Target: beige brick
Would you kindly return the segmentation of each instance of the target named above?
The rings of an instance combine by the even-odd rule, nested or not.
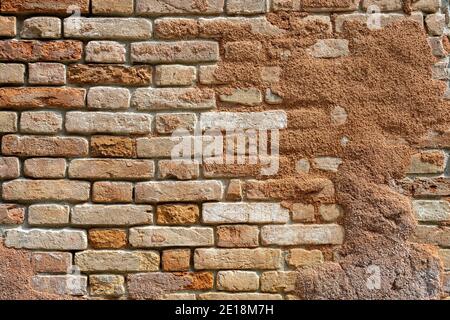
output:
[[[338,158],[330,157],[318,157],[313,159],[312,163],[314,168],[325,171],[336,172],[338,171],[339,167],[342,163],[342,159]]]
[[[259,287],[259,277],[256,272],[244,271],[219,271],[217,275],[217,289],[224,291],[257,291]]]
[[[206,112],[201,114],[201,125],[202,129],[236,130],[237,129],[243,130],[250,129],[264,130],[277,129],[282,129],[287,127],[287,114],[283,111],[270,111],[266,112],[241,112],[237,113],[231,112]]]
[[[348,56],[350,54],[348,46],[349,42],[345,39],[320,39],[312,46],[307,49],[308,53],[315,58],[335,58]]]
[[[151,16],[167,15],[178,14],[198,14],[203,15],[218,14],[223,12],[224,0],[208,0],[204,1],[201,5],[194,0],[178,0],[176,5],[171,5],[165,0],[136,0],[136,13],[140,15]]]
[[[111,16],[123,16],[132,15],[134,10],[134,4],[133,0],[92,0],[91,3],[92,8],[92,12],[94,15]]]
[[[450,220],[450,204],[448,201],[440,200],[413,200],[412,202],[413,210],[418,221],[430,222],[445,221]]]
[[[158,252],[152,251],[136,251],[104,250],[99,251],[95,250],[86,250],[86,251],[75,253],[75,263],[82,271],[91,272],[133,272],[156,271],[159,269],[160,258]]]
[[[89,13],[89,0],[42,0],[38,1],[20,0],[1,0],[1,12],[20,14],[35,14],[39,13],[44,14],[67,15],[70,8],[74,6],[78,8],[81,13]]]
[[[14,112],[3,111],[1,112],[0,113],[0,133],[13,133],[17,131],[17,114]]]
[[[180,180],[189,180],[196,179],[200,176],[199,164],[197,161],[185,160],[160,160],[158,163],[158,167],[159,177],[163,179],[170,179],[174,178]]]
[[[315,221],[315,209],[313,205],[298,203],[294,203],[292,209],[292,217],[293,221],[298,222],[311,222]]]
[[[67,131],[71,133],[91,134],[96,133],[110,133],[127,135],[128,134],[147,134],[151,132],[152,116],[145,114],[128,113],[108,112],[78,112],[74,111],[66,114],[66,121],[65,126]]]
[[[21,224],[24,222],[25,212],[25,208],[14,204],[9,204],[1,203],[0,206],[0,225],[16,225]]]
[[[66,169],[66,160],[61,158],[35,158],[31,159],[26,159],[24,163],[24,174],[26,177],[37,178],[64,178]]]
[[[32,263],[34,271],[38,273],[67,273],[69,269],[72,265],[72,254],[67,252],[34,252],[32,255]]]
[[[414,236],[412,239],[412,241],[429,244],[437,245],[445,247],[450,247],[450,228],[446,227],[442,227],[427,225],[417,225]]]
[[[26,180],[22,179],[8,182],[3,184],[2,195],[4,200],[21,201],[53,201],[82,202],[89,200],[90,184],[86,182],[63,180]],[[58,189],[58,193],[54,191]]]
[[[85,89],[81,88],[70,88],[66,87],[62,88],[42,88],[38,87],[34,88],[30,87],[23,87],[21,88],[0,88],[0,109],[6,108],[11,109],[26,109],[49,108],[67,109],[84,108],[85,104]]]
[[[432,13],[437,11],[441,5],[441,1],[439,0],[419,0],[412,2],[411,5],[412,10],[416,11],[423,11],[428,13]]]
[[[154,175],[154,165],[153,161],[147,160],[115,159],[76,159],[71,161],[69,168],[69,178],[90,179],[113,179],[134,180],[138,180],[152,178]]]
[[[6,180],[18,178],[20,175],[20,163],[18,158],[12,157],[0,157],[0,179],[2,180]]]
[[[126,63],[126,49],[125,45],[112,41],[92,41],[87,44],[85,48],[86,56],[85,60],[88,62],[103,63]]]
[[[69,222],[70,209],[69,206],[53,204],[31,205],[28,210],[28,221],[30,225],[37,226],[60,226],[67,225]]]
[[[177,146],[181,144],[186,140],[192,142],[193,138],[181,137],[152,137],[150,138],[140,138],[136,140],[137,154],[139,158],[170,158],[173,149]]]
[[[151,38],[152,34],[152,23],[146,19],[136,18],[89,18],[81,17],[79,18],[68,18],[64,20],[64,36],[67,38],[94,39],[117,40],[122,40],[126,41],[131,40],[147,40]]]
[[[291,249],[286,257],[286,261],[288,265],[292,268],[298,269],[298,268],[311,266],[323,263],[324,259],[322,252],[319,250],[311,250],[299,249]]]
[[[298,272],[290,271],[269,271],[262,273],[260,278],[261,286],[261,291],[264,292],[276,293],[279,292],[286,293],[290,293],[295,292],[295,287],[297,282],[298,276]]]
[[[190,249],[175,249],[171,250],[164,250],[162,253],[162,269],[165,271],[188,271],[190,267],[190,253],[191,255]]]
[[[164,294],[158,297],[158,299],[163,300],[172,300],[176,301],[181,300],[196,300],[196,295],[193,293],[170,293],[168,294]]]
[[[226,12],[229,14],[243,14],[241,15],[252,14],[264,13],[267,11],[267,7],[266,0],[227,0],[226,5]]]
[[[172,133],[177,130],[186,130],[191,132],[195,129],[197,122],[197,118],[195,114],[191,113],[169,113],[165,114],[158,114],[155,116],[156,130],[159,133],[164,134],[168,134]]]
[[[15,37],[16,33],[16,17],[6,16],[0,16],[0,37]]]
[[[54,157],[82,157],[88,155],[88,143],[86,139],[77,137],[66,137],[26,136],[8,135],[3,137],[2,142],[2,153],[6,155],[14,155],[28,157],[34,156],[39,157],[49,156]]]
[[[311,225],[291,224],[293,225],[267,226],[262,227],[261,232],[261,240],[264,245],[297,245],[312,244],[316,245],[325,244],[342,244],[344,237],[344,232],[342,227],[336,224],[316,225]]]
[[[161,205],[157,207],[157,223],[164,225],[175,225],[196,224],[199,219],[199,209],[197,205],[187,204],[168,204],[166,205]]]
[[[62,130],[62,122],[63,122],[61,114],[55,112],[45,111],[37,111],[35,112],[22,112],[20,122],[20,131],[24,133],[39,134],[56,134]]]
[[[150,226],[148,227],[138,227],[130,229],[129,240],[131,246],[137,248],[169,247],[200,246],[214,246],[214,233],[212,228],[202,227],[192,227],[188,228],[184,227],[176,227]]]
[[[98,296],[117,297],[121,296],[125,294],[125,284],[124,286],[125,281],[123,276],[117,275],[89,275],[90,294],[93,296]]]
[[[23,23],[22,29],[20,34],[22,38],[27,39],[40,39],[38,38],[47,39],[54,39],[61,38],[61,21],[59,18],[51,17],[33,17],[25,20]]]
[[[29,83],[39,85],[64,85],[66,82],[66,70],[65,65],[58,63],[29,63]]]
[[[123,110],[129,108],[130,100],[131,96],[129,90],[125,88],[103,87],[93,87],[89,89],[87,97],[87,104],[88,108],[93,109],[100,109]]]
[[[12,229],[6,231],[5,244],[8,247],[19,249],[29,249],[52,250],[83,250],[87,248],[87,239],[85,231],[75,230],[54,230],[32,229],[27,230],[23,229]]]
[[[224,94],[220,95],[220,100],[227,103],[247,105],[250,106],[254,106],[262,103],[262,94],[258,89],[254,88],[250,88],[246,89],[235,89],[229,94]]]
[[[430,14],[426,16],[425,20],[428,31],[430,35],[434,36],[438,36],[442,35],[446,26],[446,19],[444,14],[437,13],[435,14]]]
[[[87,277],[78,275],[37,275],[33,276],[31,280],[33,289],[37,291],[44,292],[49,294],[58,295],[67,295],[82,296],[87,294]]]
[[[242,200],[242,185],[241,181],[237,179],[234,179],[229,182],[227,189],[225,198],[229,201],[237,201]]]
[[[319,208],[319,213],[324,221],[329,222],[333,222],[337,220],[341,217],[342,217],[344,213],[342,207],[336,204],[331,204],[329,205],[321,205]]]
[[[104,203],[127,203],[133,201],[133,184],[128,182],[116,182],[104,181],[100,181],[93,184],[93,202]]]
[[[277,249],[262,248],[250,249],[220,249],[211,248],[207,249],[196,249],[194,256],[194,265],[197,270],[208,269],[276,269],[280,267],[281,263],[281,250]]]
[[[188,86],[193,85],[196,79],[196,68],[192,66],[174,65],[158,65],[155,70],[155,84],[159,86]]]
[[[181,181],[149,182],[137,183],[135,189],[136,202],[141,203],[170,202],[176,202],[181,201],[185,202],[190,201],[204,201],[221,200],[223,192],[223,187],[221,181],[209,180],[207,181]]]
[[[374,8],[378,8],[378,10],[383,11],[399,11],[403,9],[403,1],[401,0],[363,0],[362,5],[363,9],[367,12],[367,11],[371,6]]]
[[[151,206],[137,205],[97,205],[85,204],[72,207],[71,222],[73,225],[118,226],[125,226],[145,224],[151,224],[153,220],[153,210]]]
[[[209,85],[214,84],[224,84],[224,82],[216,77],[215,72],[218,72],[217,71],[219,67],[216,65],[207,65],[203,66],[200,66],[199,71],[199,80],[201,84],[205,84]]]
[[[442,262],[445,270],[450,270],[450,249],[440,249],[439,251],[439,255]]]
[[[233,301],[242,300],[283,300],[282,296],[278,294],[256,293],[231,293],[211,292],[203,293],[198,295],[198,300],[235,300]]]
[[[131,105],[139,110],[146,110],[150,111],[157,110],[167,110],[186,109],[190,110],[213,109],[216,105],[214,92],[209,89],[187,88],[139,88],[132,94]]]
[[[25,67],[23,64],[7,63],[0,63],[0,84],[23,84],[25,81]]]
[[[410,165],[406,172],[413,174],[430,174],[434,173],[436,174],[444,172],[446,166],[447,158],[446,154],[442,151],[438,150],[427,150],[414,154],[411,158]]]

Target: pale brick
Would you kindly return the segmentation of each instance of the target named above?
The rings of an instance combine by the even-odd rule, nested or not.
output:
[[[441,2],[440,0],[418,0],[412,2],[411,5],[412,10],[417,11],[423,11],[428,13],[432,13],[437,11],[440,8]]]
[[[64,85],[66,82],[66,70],[65,65],[58,63],[29,63],[29,83],[39,85]]]
[[[211,180],[207,181],[181,181],[151,182],[136,183],[135,191],[136,203],[174,202],[183,201],[183,202],[192,201],[206,201],[219,200],[222,198],[223,190],[223,186],[220,181]]]
[[[94,39],[117,40],[146,40],[151,38],[152,32],[152,23],[146,19],[136,18],[89,18],[81,17],[79,18],[68,18],[64,20],[64,36],[67,38]]]
[[[292,268],[296,269],[298,268],[311,266],[323,263],[324,259],[322,252],[319,250],[292,249],[291,249],[286,257],[286,261],[288,265]]]
[[[23,23],[22,30],[20,34],[22,38],[29,39],[34,39],[38,38],[47,39],[56,39],[61,37],[61,21],[59,18],[51,17],[34,17],[26,19]]]
[[[442,262],[445,270],[450,270],[450,249],[440,249],[439,251],[439,255]]]
[[[282,129],[287,127],[287,114],[283,111],[269,111],[265,112],[252,112],[248,113],[244,112],[235,113],[231,112],[208,112],[202,113],[200,122],[202,129],[210,129],[231,130],[242,129],[240,130],[252,129],[261,130]]]
[[[9,204],[1,203],[0,206],[0,225],[16,225],[21,224],[24,222],[25,212],[25,208],[14,204]]]
[[[89,244],[91,248],[96,249],[119,249],[123,248],[127,246],[127,233],[125,230],[117,229],[90,229],[88,235]]]
[[[20,175],[20,163],[18,158],[12,157],[0,157],[0,180],[6,180],[18,178]]]
[[[199,71],[199,80],[201,84],[208,84],[206,85],[216,84],[214,85],[224,84],[224,82],[216,77],[215,74],[217,71],[219,67],[216,65],[207,65],[203,66],[200,66]]]
[[[58,250],[83,250],[87,248],[87,239],[85,231],[75,230],[53,230],[31,229],[30,230],[18,229],[6,230],[5,246],[20,249]]]
[[[254,14],[264,13],[267,11],[267,7],[266,0],[227,0],[226,5],[226,12],[229,14],[243,14],[241,15]]]
[[[75,263],[82,271],[91,272],[132,272],[155,271],[159,269],[160,258],[158,252],[152,251],[135,251],[103,250],[99,251],[93,250],[86,250],[86,251],[75,253]]]
[[[329,205],[321,205],[319,208],[319,213],[324,221],[329,222],[333,222],[343,216],[343,211],[342,207],[336,204],[331,204]]]
[[[359,0],[339,1],[324,1],[326,2],[311,0],[274,0],[272,4],[273,11],[296,11],[319,12],[328,12],[353,11],[358,9]]]
[[[412,241],[429,244],[437,245],[445,247],[450,247],[450,228],[446,227],[442,227],[426,225],[418,225],[416,228],[414,237],[413,237]]]
[[[196,68],[192,66],[174,65],[158,65],[155,70],[155,84],[159,86],[188,86],[193,85],[196,79]]]
[[[270,226],[264,226],[261,230],[261,237],[263,245],[303,245],[310,244],[314,245],[327,244],[343,244],[344,232],[342,227],[336,224],[314,225],[310,225],[292,224],[294,225]]]
[[[259,286],[259,277],[256,272],[244,271],[220,271],[217,275],[217,289],[225,291],[257,291]]]
[[[87,277],[78,275],[37,275],[33,276],[31,280],[33,289],[37,291],[44,292],[49,294],[60,295],[67,295],[82,296],[87,294]]]
[[[258,89],[254,88],[250,88],[246,89],[235,89],[229,94],[224,94],[220,95],[220,100],[227,103],[238,104],[253,106],[258,105],[262,103],[262,94]]]
[[[92,0],[91,3],[92,8],[92,12],[94,15],[111,16],[125,16],[132,15],[134,10],[134,0]]]
[[[136,140],[137,154],[138,158],[170,158],[174,149],[181,144],[186,140],[192,143],[192,137],[152,137],[150,138],[140,138]]]
[[[0,63],[0,83],[1,85],[6,84],[23,84],[25,81],[25,67],[23,64],[5,63]]]
[[[24,133],[39,134],[56,134],[62,130],[62,115],[58,113],[49,111],[38,111],[34,112],[24,112],[21,114],[20,125],[20,131]]]
[[[269,271],[261,274],[260,280],[261,284],[261,291],[264,292],[276,293],[278,292],[287,293],[291,293],[295,291],[298,277],[298,273],[293,271]]]
[[[121,296],[125,294],[125,284],[124,286],[125,281],[123,276],[117,275],[89,275],[90,294],[93,296],[98,296],[117,297]]]
[[[437,14],[430,14],[426,16],[425,21],[429,34],[433,36],[438,36],[442,35],[446,26],[446,19],[445,15],[440,13],[435,13]]]
[[[164,294],[158,297],[159,300],[172,300],[176,301],[181,300],[196,300],[196,295],[193,293],[171,293],[167,294]]]
[[[339,167],[342,163],[342,159],[338,158],[330,157],[318,157],[313,159],[312,163],[314,168],[325,171],[336,172],[338,171]]]
[[[72,225],[101,226],[128,226],[144,224],[151,224],[153,220],[152,208],[151,206],[137,205],[93,205],[88,204],[84,205],[78,205],[72,208],[71,221]]]
[[[442,151],[438,150],[428,150],[418,153],[414,154],[411,158],[410,166],[407,170],[408,173],[413,174],[421,174],[444,173],[445,168],[446,166],[447,158],[446,154]]]
[[[99,182],[95,182],[92,187],[93,189],[93,193],[92,197],[94,202],[103,203],[127,203],[133,201],[133,184],[128,182],[119,182],[101,181]]]
[[[111,41],[92,41],[87,44],[85,48],[86,56],[85,60],[88,62],[103,63],[126,63],[126,49],[125,45],[117,42]]]
[[[66,169],[66,160],[61,158],[35,158],[31,159],[26,159],[24,163],[24,174],[26,177],[37,178],[64,178]]]
[[[171,250],[164,250],[162,254],[162,269],[165,271],[188,271],[190,267],[190,253],[191,255],[190,249],[175,249]]]
[[[131,105],[139,110],[146,110],[150,111],[159,110],[163,110],[186,109],[191,110],[212,109],[216,107],[214,92],[209,89],[187,88],[140,88],[135,91],[132,96]]]
[[[197,179],[200,174],[199,164],[197,161],[185,160],[160,160],[158,163],[158,167],[159,177],[163,179],[167,179],[174,178],[180,180],[188,180]]]
[[[2,111],[4,112],[0,112],[0,134],[5,133],[13,133],[17,131],[17,114],[14,112]]]
[[[29,207],[28,212],[28,224],[36,226],[58,226],[67,225],[69,222],[70,210],[69,206],[53,204],[37,204]]]
[[[72,265],[72,254],[67,252],[34,252],[32,255],[32,263],[34,271],[38,273],[67,273]]]
[[[227,203],[207,203],[203,205],[202,219],[204,223],[212,224],[229,223],[286,223],[289,219],[289,211],[281,207],[280,203]]]
[[[168,204],[166,205],[161,205],[157,207],[157,223],[164,225],[176,225],[195,224],[198,222],[200,213],[197,205],[187,204]]]
[[[88,143],[86,139],[77,137],[68,137],[26,136],[8,135],[3,137],[2,142],[2,153],[6,155],[14,155],[28,157],[34,156],[39,157],[49,156],[54,157],[82,157],[88,155]]]
[[[16,33],[16,17],[6,16],[0,16],[0,37],[15,37]]]
[[[125,88],[103,87],[93,87],[89,89],[87,97],[87,104],[88,108],[93,109],[100,109],[123,110],[129,108],[130,100],[131,96],[129,90]]]
[[[139,180],[151,178],[154,176],[154,165],[153,161],[147,160],[117,159],[76,159],[71,161],[68,172],[70,178],[87,179],[106,179]]]
[[[367,12],[368,8],[372,6],[372,8],[376,8],[381,11],[399,11],[403,9],[403,1],[401,0],[363,0],[362,5],[363,9]]]
[[[257,226],[241,225],[229,225],[227,226],[218,226],[216,230],[217,238],[217,246],[220,247],[230,248],[239,247],[258,247],[259,243],[259,230]]]
[[[63,180],[15,180],[3,184],[2,193],[4,200],[12,200],[28,202],[29,201],[52,201],[81,202],[89,200],[90,184],[86,182]]]
[[[317,41],[314,45],[308,48],[307,51],[310,55],[316,58],[335,58],[347,56],[351,53],[350,52],[348,46],[349,42],[345,39],[322,39]]]
[[[136,12],[138,15],[153,16],[179,14],[199,14],[203,15],[218,14],[223,12],[224,0],[204,0],[201,4],[193,0],[178,0],[174,6],[171,2],[166,0],[136,0]]]
[[[315,208],[313,205],[298,203],[294,203],[292,209],[292,220],[296,222],[311,222],[315,221]]]
[[[33,14],[40,13],[44,14],[67,15],[71,14],[72,12],[71,8],[75,7],[78,8],[81,14],[89,13],[89,0],[42,0],[38,1],[20,0],[1,0],[1,12],[20,14]]]
[[[450,220],[450,202],[442,200],[413,200],[412,203],[413,208],[416,218],[420,221],[429,222],[446,221]]]
[[[18,40],[6,40],[0,41],[0,61],[10,61],[33,62],[41,61],[44,62],[73,62],[78,61],[82,58],[83,44],[81,41],[69,40],[46,41],[30,40]]]
[[[282,296],[278,294],[256,293],[230,293],[212,292],[207,293],[203,293],[198,295],[198,300],[232,300],[236,301],[241,300],[283,300]]]
[[[277,249],[262,248],[252,249],[219,249],[212,248],[208,249],[196,249],[194,256],[194,265],[197,270],[208,269],[276,269],[280,267],[281,263],[281,250]]]
[[[191,113],[169,113],[165,114],[158,114],[155,116],[156,130],[159,133],[164,134],[168,134],[172,133],[177,130],[186,130],[191,132],[195,129],[197,122],[197,118],[195,114]]]
[[[428,42],[431,49],[433,55],[439,58],[445,58],[448,54],[448,53],[444,47],[443,40],[442,42],[442,37],[438,36],[439,37],[428,37]]]
[[[147,42],[133,43],[131,46],[131,58],[134,63],[138,62],[145,63],[188,63],[211,62],[219,60],[219,48],[217,42],[207,41],[178,41],[176,42]]]
[[[147,134],[151,132],[152,116],[145,114],[128,113],[108,112],[78,112],[74,111],[66,114],[66,121],[65,126],[67,131],[71,133],[91,134],[98,133],[106,133],[121,134],[125,135],[130,134]]]
[[[200,227],[192,227],[188,228],[184,227],[172,227],[150,226],[148,227],[139,227],[130,229],[129,240],[131,246],[137,248],[169,247],[200,246],[214,246],[214,233],[212,228]]]

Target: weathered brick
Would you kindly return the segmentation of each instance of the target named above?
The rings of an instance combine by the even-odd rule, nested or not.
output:
[[[86,54],[85,60],[88,62],[103,63],[126,63],[126,49],[125,45],[114,41],[92,41],[87,44],[85,48]]]
[[[87,248],[87,239],[85,231],[75,230],[54,230],[32,229],[27,230],[23,229],[12,229],[6,231],[5,244],[7,247],[29,249],[52,250],[83,250]]]
[[[51,108],[71,109],[76,108],[84,108],[85,104],[85,89],[79,88],[33,88],[0,88],[0,109],[9,108],[20,109]]]
[[[25,67],[23,64],[7,63],[0,63],[0,84],[23,84],[25,81]]]
[[[168,204],[166,205],[161,205],[157,207],[157,223],[164,225],[174,225],[195,224],[199,221],[199,209],[197,205],[187,204]]]
[[[363,9],[367,12],[368,8],[372,6],[376,8],[381,11],[399,11],[403,9],[403,1],[401,0],[363,0],[362,5]]]
[[[134,139],[129,137],[109,136],[92,136],[91,139],[91,153],[93,157],[107,157],[128,158],[132,158],[136,157],[136,145]]]
[[[72,265],[72,254],[68,252],[34,252],[32,255],[32,263],[34,271],[38,273],[67,273],[69,269]]]
[[[4,200],[21,201],[27,202],[30,201],[52,201],[81,202],[89,200],[90,184],[86,182],[63,180],[15,180],[3,184],[2,195]],[[59,192],[55,192],[56,189]]]
[[[56,134],[62,130],[62,115],[58,113],[54,112],[46,111],[39,111],[35,112],[22,112],[20,122],[20,130],[22,133],[39,134]]]
[[[92,18],[78,17],[76,18],[68,18],[64,20],[64,36],[67,38],[94,39],[101,39],[122,40],[126,41],[131,40],[146,40],[151,38],[152,34],[152,23],[146,19],[136,18]]]
[[[291,249],[286,257],[286,261],[289,266],[296,269],[298,268],[310,266],[319,264],[324,262],[324,258],[322,252],[319,250],[311,250],[299,249]]]
[[[92,248],[99,249],[117,249],[124,248],[127,243],[127,234],[125,230],[115,229],[90,229],[88,235],[89,243]]]
[[[214,84],[218,85],[219,84],[223,84],[224,82],[216,77],[215,72],[220,68],[216,65],[206,65],[204,66],[200,66],[199,71],[199,80],[201,84],[211,85]]]
[[[328,204],[326,205],[321,205],[319,208],[319,213],[324,221],[329,222],[333,222],[343,216],[343,211],[342,207],[336,204]]]
[[[349,42],[345,39],[322,39],[317,41],[314,45],[308,48],[307,51],[310,55],[316,58],[335,58],[347,56],[351,53],[350,52],[348,46]]]
[[[166,114],[157,114],[155,117],[155,126],[158,133],[164,134],[168,134],[180,129],[185,130],[192,132],[195,128],[197,123],[197,118],[195,114],[191,113],[168,113]]]
[[[25,20],[23,23],[22,29],[20,34],[22,38],[27,39],[35,39],[39,38],[46,39],[56,39],[61,37],[61,21],[59,18],[51,17],[33,17]]]
[[[53,61],[58,62],[73,62],[81,59],[83,50],[81,41],[68,40],[58,41],[49,41],[43,42],[35,40],[4,40],[0,42],[0,61],[10,61],[33,62],[40,61],[45,62],[49,62]]]
[[[333,157],[318,157],[313,159],[312,163],[314,168],[325,171],[336,172],[338,171],[339,167],[342,163],[342,159]]]
[[[39,13],[44,14],[55,14],[68,15],[72,14],[71,8],[75,7],[79,9],[80,13],[89,13],[89,0],[43,0],[39,1],[19,0],[2,0],[1,3],[0,11],[5,13],[28,14],[35,14]]]
[[[138,227],[130,229],[129,240],[131,246],[137,248],[168,247],[200,246],[214,246],[214,233],[212,228],[202,227],[192,227],[188,228],[184,227],[172,227],[150,226],[148,227]]]
[[[244,1],[240,0],[227,0],[226,5],[226,12],[229,14],[240,14],[244,15],[251,14],[265,13],[267,10],[267,5],[266,0],[248,0]]]
[[[204,223],[214,224],[227,223],[286,223],[289,219],[289,211],[281,207],[280,203],[207,203],[203,205],[202,219]]]
[[[26,136],[8,135],[3,137],[2,142],[2,153],[6,155],[14,155],[28,157],[34,156],[41,157],[47,156],[58,157],[80,157],[88,155],[88,142],[84,138],[72,137],[58,137],[36,136]]]
[[[310,225],[292,224],[294,225],[270,226],[264,226],[261,230],[261,240],[264,245],[298,245],[313,244],[317,245],[322,244],[342,244],[344,237],[344,232],[342,227],[336,224],[316,225]]]
[[[298,273],[293,271],[269,271],[262,273],[260,278],[261,286],[261,291],[263,292],[278,293],[276,292],[289,293],[294,292],[296,285],[298,277]]]
[[[16,33],[16,17],[6,16],[0,16],[0,37],[15,37]]]
[[[235,300],[233,301],[240,300],[283,300],[282,296],[279,294],[257,293],[231,293],[211,292],[203,293],[198,295],[198,300]]]
[[[75,253],[75,263],[82,271],[91,272],[132,272],[155,271],[159,270],[159,264],[160,260],[159,253],[154,251],[136,251],[104,250],[99,251],[97,250],[86,250],[86,251]]]
[[[71,161],[68,173],[70,178],[87,179],[108,179],[139,180],[153,178],[154,174],[154,162],[149,160],[114,159],[76,159]]]
[[[188,271],[190,267],[190,249],[175,249],[171,250],[164,250],[162,253],[162,269],[165,271]]]
[[[433,222],[442,221],[446,221],[450,220],[450,204],[448,201],[440,200],[413,200],[412,204],[415,215],[418,221]]]
[[[102,87],[93,87],[89,89],[87,97],[87,105],[89,109],[100,109],[123,110],[129,108],[130,100],[131,95],[128,89],[124,88]]]
[[[450,270],[450,250],[448,249],[440,249],[439,251],[439,255],[442,262],[445,270]]]
[[[450,179],[445,177],[438,177],[434,178],[413,178],[415,179],[407,178],[399,181],[399,185],[403,190],[403,192],[407,194],[415,197],[432,196],[450,196]]]
[[[217,275],[217,289],[225,291],[257,291],[259,287],[259,277],[256,272],[244,271],[220,271]]]
[[[211,248],[207,249],[196,249],[194,256],[194,265],[197,270],[208,269],[276,269],[280,267],[281,261],[281,250],[277,249],[264,248],[248,249],[220,249]]]
[[[196,79],[196,68],[192,66],[174,65],[158,65],[155,70],[155,84],[159,86],[188,86],[193,85]]]
[[[442,246],[445,247],[450,247],[450,228],[446,227],[442,227],[426,225],[418,225],[416,228],[414,238],[413,236],[412,241],[416,241],[416,242],[429,244]]]
[[[428,13],[432,13],[437,11],[440,7],[441,3],[440,0],[418,0],[411,3],[411,9],[415,11],[423,11]]]
[[[29,83],[35,85],[64,85],[66,82],[66,70],[65,65],[58,63],[30,63],[29,66]]]
[[[229,182],[226,192],[225,199],[231,201],[237,201],[242,200],[242,185],[241,181],[237,179],[234,179]]]
[[[136,140],[137,154],[138,158],[170,158],[173,149],[178,145],[182,143],[186,137],[153,137],[149,138],[140,138]],[[190,142],[193,139],[189,139]]]
[[[0,110],[0,133],[13,133],[17,131],[17,114],[14,112],[1,112]]]
[[[230,94],[224,94],[220,95],[220,100],[227,103],[247,105],[250,106],[254,106],[262,103],[262,94],[258,89],[254,88],[250,88],[246,89],[233,89]]]
[[[92,0],[91,3],[92,8],[92,12],[94,15],[111,16],[123,16],[132,15],[134,10],[134,0]]]
[[[211,62],[219,60],[219,48],[217,42],[207,41],[178,41],[176,42],[147,42],[133,43],[131,46],[131,58],[134,63],[138,62],[145,63],[188,63]]]
[[[217,235],[217,246],[220,247],[230,248],[239,247],[258,247],[259,241],[259,230],[257,226],[239,225],[231,225],[227,226],[221,226],[217,227],[216,231]]]
[[[77,84],[108,85],[139,86],[147,86],[151,84],[152,78],[151,66],[140,66],[136,65],[132,66],[108,65],[85,64],[76,64],[74,65],[70,65],[68,69],[68,76],[69,82]]]
[[[128,182],[119,182],[101,181],[93,183],[93,202],[104,203],[127,203],[132,202],[133,198],[133,184]]]
[[[188,18],[179,18],[164,17],[155,20],[155,37],[161,39],[180,40],[184,40],[193,39],[199,36],[199,28],[198,21],[194,19]]]
[[[119,275],[89,275],[90,294],[93,296],[97,296],[118,297],[124,295],[125,293],[124,277]]]
[[[158,163],[158,167],[159,177],[163,179],[167,179],[174,178],[180,180],[189,180],[196,179],[200,176],[199,164],[198,162],[189,160],[160,160]]]
[[[66,118],[65,127],[67,132],[74,133],[85,134],[106,133],[121,134],[125,135],[130,134],[147,134],[151,132],[152,116],[145,114],[111,112],[77,112],[75,111],[66,113]]]
[[[218,14],[223,12],[224,0],[207,0],[201,3],[199,3],[194,0],[180,0],[176,2],[176,5],[171,4],[171,2],[166,0],[136,0],[136,13],[140,15],[148,16],[152,16],[180,14],[199,14],[203,15]]]
[[[60,226],[67,225],[69,222],[70,209],[69,206],[53,204],[37,204],[29,207],[28,212],[28,224],[35,226]]]
[[[18,158],[12,157],[0,157],[0,179],[2,180],[6,180],[18,178],[20,175],[20,163]]]
[[[158,299],[163,300],[176,300],[174,301],[181,300],[196,300],[196,295],[193,293],[170,293],[166,294],[160,295]]]
[[[223,187],[220,181],[208,180],[210,181],[183,181],[149,182],[137,183],[135,189],[136,202],[141,203],[170,202],[176,202],[180,201],[184,202],[195,201],[202,201],[221,200],[223,192]]]
[[[156,110],[187,109],[191,110],[212,109],[216,107],[214,92],[208,89],[188,88],[160,88],[156,89],[152,88],[142,88],[135,91],[132,96],[131,105],[139,110],[146,110],[151,111]]]
[[[254,112],[248,113],[242,112],[238,113],[228,112],[208,112],[202,113],[200,122],[202,129],[209,129],[232,130],[239,129],[243,130],[250,129],[264,130],[277,129],[282,129],[287,127],[287,114],[283,111],[269,111],[267,112]]]
[[[37,275],[33,276],[31,280],[33,289],[37,291],[44,292],[49,294],[58,295],[67,295],[82,296],[87,294],[87,277],[79,275]]]
[[[152,208],[151,206],[137,205],[96,205],[86,204],[84,205],[78,205],[72,208],[71,221],[73,225],[83,225],[90,226],[88,225],[103,226],[124,226],[146,224],[151,224],[153,220]]]
[[[441,36],[443,33],[446,26],[446,19],[445,15],[440,13],[435,13],[437,14],[430,14],[426,16],[425,20],[428,31],[430,35],[435,36]]]
[[[273,8],[277,11],[281,10],[286,11],[296,11],[319,12],[326,12],[330,11],[334,12],[347,11],[352,11],[357,10],[359,4],[359,0],[352,0],[332,1],[318,2],[315,0],[301,0],[301,2],[298,0],[275,0],[273,4]]]
[[[420,174],[443,173],[446,166],[447,158],[444,152],[439,150],[429,150],[423,151],[415,154],[411,157],[411,161],[407,172],[411,174]]]
[[[313,222],[315,219],[315,209],[313,205],[298,203],[294,203],[292,209],[292,220],[296,222]]]
[[[16,225],[21,224],[24,222],[25,212],[25,208],[14,204],[7,204],[4,203],[0,204],[0,225]]]

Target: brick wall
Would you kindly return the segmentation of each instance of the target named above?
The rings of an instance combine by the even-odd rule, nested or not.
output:
[[[372,17],[366,11],[373,4],[382,12],[379,18],[381,28],[400,19],[416,20],[428,34],[433,54],[438,58],[432,76],[438,80],[448,80],[447,59],[443,41],[446,12],[438,0],[413,1],[411,15],[402,12],[403,4],[401,0],[364,0],[320,1],[283,0],[73,0],[0,0],[0,132],[1,140],[0,177],[1,186],[0,229],[6,247],[31,250],[35,276],[31,280],[34,289],[40,292],[102,298],[153,299],[295,299],[296,270],[307,267],[313,268],[333,259],[333,250],[344,242],[343,209],[335,200],[332,176],[339,170],[341,158],[319,156],[297,160],[298,171],[318,170],[328,175],[320,180],[323,189],[313,195],[314,201],[283,203],[283,196],[269,197],[263,191],[271,183],[249,168],[224,170],[204,162],[172,159],[171,152],[179,139],[171,135],[178,128],[193,134],[195,129],[247,129],[284,130],[289,124],[281,97],[271,90],[263,91],[258,87],[237,87],[224,92],[221,87],[227,80],[214,75],[219,63],[239,53],[251,60],[262,48],[249,41],[221,42],[217,25],[242,25],[256,34],[275,35],[284,32],[265,18],[269,12],[306,12],[301,22],[312,27],[320,22],[327,37],[308,47],[308,53],[316,59],[339,59],[350,54],[348,41],[338,37],[346,21],[365,22]],[[413,197],[413,209],[420,224],[416,233],[417,241],[438,245],[444,267],[450,270],[450,230],[446,225],[450,220],[450,184],[446,168],[450,137],[436,135],[425,141],[420,152],[413,157],[408,177],[399,183],[404,194]],[[279,67],[269,66],[254,71],[268,83],[278,81]],[[270,104],[270,112],[263,109],[243,113],[239,106],[257,107]],[[346,121],[345,110],[336,109],[336,121]],[[443,290],[450,291],[450,274],[445,274]],[[76,286],[66,285],[71,281],[77,282]]]

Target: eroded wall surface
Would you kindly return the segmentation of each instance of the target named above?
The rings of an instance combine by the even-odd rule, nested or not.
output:
[[[0,299],[384,299],[441,299],[450,292],[450,218],[450,180],[447,167],[450,142],[447,40],[448,2],[437,0],[43,0],[36,1],[0,0],[0,126],[1,146],[0,169]]]

